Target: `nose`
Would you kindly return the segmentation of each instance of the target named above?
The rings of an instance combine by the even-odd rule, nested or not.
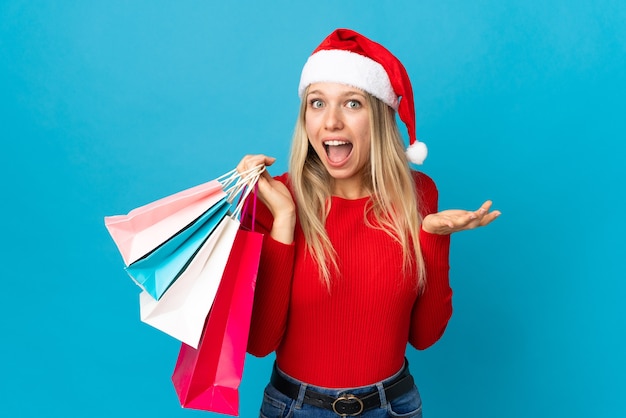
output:
[[[338,107],[334,106],[329,106],[326,111],[324,123],[326,129],[332,131],[341,129],[343,126],[343,122],[342,118],[341,111]]]

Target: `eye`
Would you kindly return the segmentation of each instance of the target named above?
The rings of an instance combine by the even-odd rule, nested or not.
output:
[[[346,104],[347,107],[351,109],[357,109],[362,107],[362,105],[360,101],[353,99],[351,100],[349,100]]]
[[[318,109],[322,107],[323,107],[323,101],[322,101],[319,99],[311,99],[310,102],[310,106],[314,109]]]

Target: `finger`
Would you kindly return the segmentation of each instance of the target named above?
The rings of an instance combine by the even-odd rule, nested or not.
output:
[[[236,167],[236,170],[240,173],[244,171],[247,163],[246,162],[250,157],[250,155],[244,155]]]
[[[257,193],[258,197],[265,203],[266,203],[265,198],[266,194],[270,191],[271,187],[268,179],[266,178],[262,175],[259,179],[257,183]]]
[[[492,201],[491,200],[487,200],[474,212],[477,216],[478,217],[482,217],[484,214],[488,213],[492,205]]]
[[[461,226],[465,228],[473,228],[482,218],[484,214],[480,209],[479,210],[472,212],[473,211],[468,211],[462,218],[463,221]]]
[[[275,195],[276,191],[273,185],[273,180],[271,177],[267,178],[262,175],[259,179],[257,183],[257,195],[260,200],[272,211],[272,201]]]
[[[467,229],[469,229],[484,225],[483,224],[483,220],[486,215],[488,215],[492,205],[492,201],[491,200],[487,200],[481,205],[479,209],[471,213],[474,215],[474,216],[472,220],[475,221],[473,226]]]
[[[276,160],[276,158],[267,156],[262,154],[258,154],[260,155],[255,155],[250,159],[249,166],[250,169],[258,166],[261,165],[269,166],[273,164]]]
[[[259,177],[258,183],[259,193],[266,195],[273,192],[275,184],[279,182],[273,178],[267,170],[264,170]]]
[[[267,170],[263,170],[260,174],[258,182],[263,182],[263,184],[266,189],[266,190],[272,187],[273,187],[274,180],[275,181],[271,175]]]
[[[501,215],[501,211],[493,211],[481,219],[480,226],[485,226],[489,224],[495,220],[495,219]]]
[[[248,171],[253,168],[259,165],[263,164],[265,156],[261,155],[245,155],[237,166],[237,170],[241,173]]]
[[[270,166],[277,160],[273,157],[269,157],[265,155],[261,154],[257,154],[253,155],[245,155],[237,166],[237,171],[241,173],[252,169],[260,165]]]

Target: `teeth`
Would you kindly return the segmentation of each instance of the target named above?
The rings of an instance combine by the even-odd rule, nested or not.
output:
[[[335,146],[346,145],[350,143],[346,141],[332,140],[328,140],[330,141],[325,141],[324,144],[326,146]]]

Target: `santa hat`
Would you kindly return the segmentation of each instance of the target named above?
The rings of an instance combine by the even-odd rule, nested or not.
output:
[[[298,93],[301,99],[306,88],[311,84],[318,82],[333,82],[350,85],[365,91],[384,102],[398,112],[399,117],[407,127],[409,139],[409,146],[406,153],[409,161],[418,164],[422,164],[427,155],[426,145],[416,139],[415,128],[415,114],[412,87],[406,70],[400,61],[390,52],[386,48],[356,32],[348,29],[337,29],[326,38],[314,51],[307,61],[303,68],[299,85]]]

